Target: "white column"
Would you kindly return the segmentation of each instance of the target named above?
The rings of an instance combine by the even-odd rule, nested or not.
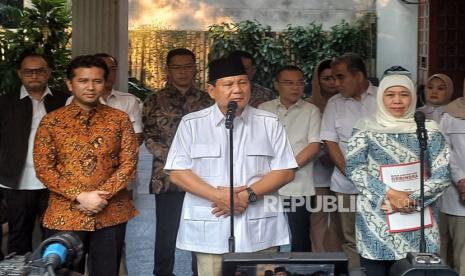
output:
[[[73,56],[103,52],[113,55],[117,59],[119,63],[116,83],[115,88],[123,91],[127,91],[128,53],[128,0],[72,0],[72,54]]]
[[[411,72],[414,83],[417,82],[417,69],[418,17],[418,5],[408,5],[399,1],[385,0],[376,0],[376,8],[378,20],[377,29],[377,74],[378,78],[382,77],[384,70],[395,65],[399,65],[405,68]]]

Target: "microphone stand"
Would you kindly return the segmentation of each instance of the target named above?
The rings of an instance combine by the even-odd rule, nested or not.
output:
[[[416,132],[419,143],[420,155],[420,212],[420,244],[419,253],[413,252],[408,252],[406,258],[397,261],[390,267],[390,276],[423,275],[432,275],[459,276],[456,272],[450,269],[441,259],[436,253],[426,253],[426,246],[425,233],[424,226],[425,222],[424,215],[425,211],[424,200],[424,193],[425,157],[424,153],[427,148],[427,131],[425,125],[425,117],[424,113],[420,111],[416,111],[414,117],[417,124],[417,130]]]
[[[425,159],[424,153],[427,148],[427,131],[424,125],[424,120],[422,126],[417,127],[417,134],[419,142],[420,150],[420,205],[420,244],[419,253],[426,253],[426,245],[424,225],[425,224],[424,215],[425,211],[424,200],[424,189]]]
[[[226,127],[229,131],[229,161],[230,183],[230,213],[231,211],[230,218],[230,236],[228,240],[229,250],[230,254],[235,252],[235,247],[234,224],[234,176],[233,163],[233,122],[235,114],[237,107],[237,103],[233,101],[228,103],[228,107],[226,117],[226,121],[225,123]]]

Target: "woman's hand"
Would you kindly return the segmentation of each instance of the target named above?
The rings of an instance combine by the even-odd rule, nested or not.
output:
[[[408,197],[411,193],[412,192],[408,192],[398,191],[393,189],[389,189],[386,194],[386,198],[389,202],[390,205],[393,210],[403,213],[411,213],[415,211],[415,206],[416,202]]]

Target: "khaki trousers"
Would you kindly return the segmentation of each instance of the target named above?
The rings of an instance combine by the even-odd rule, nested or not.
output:
[[[217,254],[201,253],[197,252],[196,254],[197,258],[197,262],[198,276],[222,276],[222,254]],[[278,247],[271,247],[258,252],[278,252]]]
[[[355,221],[355,212],[339,212],[340,221],[341,221],[343,239],[342,244],[342,249],[346,254],[348,258],[349,265],[349,269],[360,266],[360,257],[357,251],[356,246]],[[337,193],[338,199],[342,199],[342,205],[344,209],[349,209],[351,206],[351,197],[356,197],[356,195]]]
[[[337,211],[331,212],[325,212],[321,210],[311,213],[311,221],[310,234],[312,245],[312,252],[338,252],[342,251],[341,243],[343,238],[342,235],[340,219]],[[324,206],[323,201],[323,196],[336,196],[328,187],[315,187],[316,192],[315,201],[318,207],[318,201],[321,201],[320,206]]]
[[[440,223],[445,225],[441,228],[441,242],[448,242],[444,238],[449,238],[451,242],[448,243],[449,246],[445,248],[441,245],[441,254],[444,259],[448,261],[452,268],[461,276],[465,276],[465,217],[445,214],[442,214]],[[451,258],[449,253],[449,255],[443,256],[444,252],[453,253]],[[447,232],[443,233],[445,229]],[[449,261],[452,260],[452,263]]]

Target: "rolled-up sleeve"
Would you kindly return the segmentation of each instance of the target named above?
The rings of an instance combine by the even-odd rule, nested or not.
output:
[[[323,114],[321,122],[320,133],[320,137],[321,141],[328,141],[339,142],[338,135],[336,128],[336,113],[337,115],[336,109],[337,107],[335,102],[334,101],[330,101],[327,105]]]

